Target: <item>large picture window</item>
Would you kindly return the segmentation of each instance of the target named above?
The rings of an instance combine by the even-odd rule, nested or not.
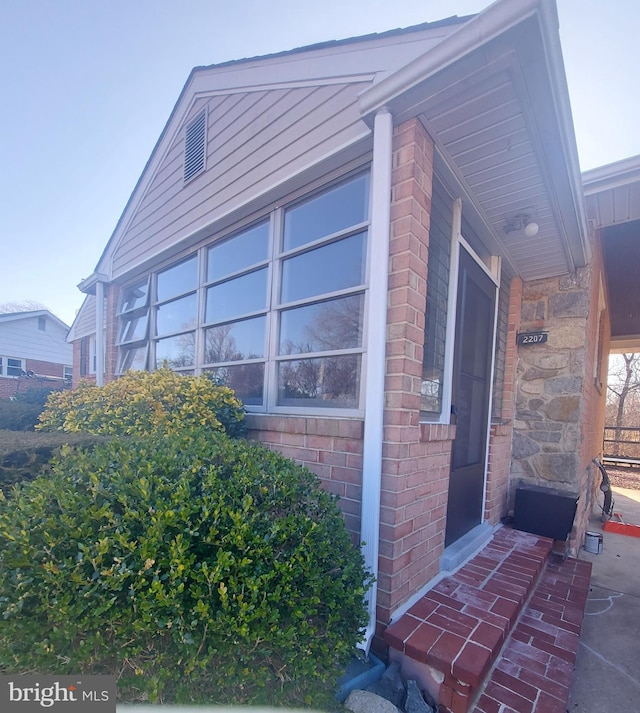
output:
[[[164,365],[185,373],[208,373],[219,383],[232,387],[247,406],[260,410],[323,409],[360,410],[368,231],[369,201],[369,175],[363,173],[289,206],[274,208],[264,220],[200,248],[195,254],[150,276],[123,291],[119,314],[119,374],[131,368],[158,368]]]

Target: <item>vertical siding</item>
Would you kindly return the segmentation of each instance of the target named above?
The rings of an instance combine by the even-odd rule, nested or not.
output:
[[[183,180],[184,137],[182,129],[178,131],[173,144],[165,156],[145,195],[124,231],[113,257],[113,277],[121,275],[143,260],[173,244],[196,229],[204,226],[282,181],[367,131],[359,116],[356,96],[365,84],[357,83],[252,92],[208,99],[207,170],[186,184]],[[204,105],[200,103],[191,108],[186,122]]]

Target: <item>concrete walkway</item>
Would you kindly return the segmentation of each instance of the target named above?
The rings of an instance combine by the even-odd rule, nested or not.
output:
[[[603,532],[601,519],[597,516],[592,519],[590,531],[603,533],[603,553],[594,554],[581,550],[578,558],[592,562],[592,580],[580,640],[575,673],[567,709],[569,713],[609,713],[614,710],[624,713],[640,710],[640,538]],[[615,512],[622,514],[624,521],[640,525],[640,491],[614,487]]]

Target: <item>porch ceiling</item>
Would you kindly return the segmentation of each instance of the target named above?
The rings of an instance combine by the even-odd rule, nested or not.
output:
[[[611,350],[617,352],[629,352],[640,351],[640,246],[640,155],[583,173],[583,180],[588,219],[591,227],[600,230],[605,267],[612,336]]]
[[[587,263],[586,229],[577,158],[557,30],[557,17],[552,3],[520,3],[529,9],[519,17],[505,17],[511,6],[499,2],[467,23],[456,33],[462,49],[449,63],[435,67],[429,74],[425,54],[423,78],[385,102],[399,122],[418,115],[436,143],[437,149],[462,188],[464,201],[473,205],[478,216],[489,228],[486,248],[493,254],[500,254],[514,273],[529,281],[569,272]],[[529,213],[540,229],[536,237],[527,238],[522,230],[505,233],[506,221],[521,213]]]

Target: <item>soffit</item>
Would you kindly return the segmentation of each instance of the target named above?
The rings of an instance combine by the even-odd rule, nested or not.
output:
[[[570,272],[587,262],[586,231],[573,133],[563,114],[566,86],[559,86],[554,71],[564,79],[561,60],[559,69],[552,71],[547,38],[537,15],[532,15],[413,86],[387,103],[398,123],[416,115],[422,120],[456,179],[464,202],[471,204],[485,225],[486,246],[493,254],[500,254],[513,271],[525,280],[544,278]],[[522,231],[506,233],[504,229],[508,218],[523,212],[531,213],[540,230],[534,238],[527,238]]]
[[[640,271],[640,157],[637,156],[583,173],[583,179],[588,219],[592,228],[600,230],[607,287],[608,305],[611,324],[611,350],[629,352],[640,351],[640,282],[638,278]]]

